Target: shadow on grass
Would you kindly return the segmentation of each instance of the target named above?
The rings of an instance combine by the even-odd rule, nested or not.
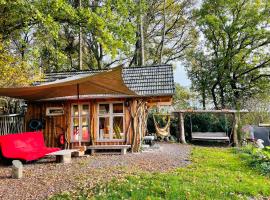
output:
[[[228,142],[225,142],[211,141],[192,141],[189,143],[195,146],[211,147],[229,147],[233,146]]]

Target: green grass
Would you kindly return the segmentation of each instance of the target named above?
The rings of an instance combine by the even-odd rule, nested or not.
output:
[[[241,159],[239,154],[235,153],[232,149],[212,148],[201,148],[195,147],[192,152],[192,164],[185,168],[181,168],[172,172],[164,173],[157,173],[153,174],[149,173],[142,173],[136,176],[129,176],[123,181],[119,181],[115,180],[107,184],[95,188],[91,190],[85,190],[79,191],[72,198],[85,199],[135,199],[133,200],[142,199],[200,199],[247,199],[251,197],[270,197],[270,181],[269,177],[261,175],[256,171],[252,170],[247,164],[245,160]],[[67,199],[71,198],[68,194],[63,194],[54,197],[54,199]]]

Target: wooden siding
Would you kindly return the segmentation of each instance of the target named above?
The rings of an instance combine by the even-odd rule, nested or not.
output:
[[[45,126],[43,130],[42,130],[44,135],[45,143],[47,146],[54,147],[58,146],[57,141],[58,141],[58,137],[63,131],[63,130],[68,132],[69,135],[70,117],[70,104],[66,102],[48,102],[44,103],[38,102],[40,103],[29,103],[28,105],[28,109],[25,117],[26,129],[28,131],[32,131],[29,127],[29,123],[31,119],[44,120],[45,124]],[[65,114],[60,116],[46,116],[46,108],[49,107],[63,107],[65,112]]]
[[[36,119],[41,120],[42,118],[45,122],[45,126],[43,130],[42,129],[44,136],[46,145],[52,147],[56,147],[58,144],[58,135],[65,131],[67,134],[67,139],[70,143],[71,137],[71,105],[77,103],[90,103],[90,141],[81,143],[82,146],[95,145],[117,145],[132,144],[132,130],[130,122],[131,122],[130,110],[134,99],[117,98],[119,99],[94,99],[75,101],[62,101],[50,102],[52,101],[44,102],[28,102],[28,109],[25,118],[25,126],[27,131],[31,131],[29,128],[29,123],[31,119]],[[99,102],[124,102],[129,100],[129,107],[124,106],[124,113],[125,133],[126,137],[125,141],[97,141],[98,135],[98,123],[97,125],[98,118],[97,107]],[[46,107],[63,107],[65,114],[60,116],[46,116]],[[159,99],[155,98],[149,98],[149,104],[153,105],[154,102],[164,101],[164,97]],[[72,148],[79,145],[78,141],[77,143],[72,142],[70,146]],[[171,101],[171,98],[166,97],[166,101]]]
[[[43,130],[42,129],[44,136],[46,145],[52,147],[57,147],[58,135],[62,133],[62,130],[66,131],[68,136],[69,143],[71,139],[71,105],[77,103],[78,101],[63,101],[61,102],[28,102],[28,109],[25,118],[26,127],[27,131],[31,131],[29,127],[29,123],[31,119],[36,119],[41,120],[42,118],[45,122],[45,126]],[[125,102],[126,99],[108,99],[88,100],[84,100],[78,102],[80,103],[86,102],[90,104],[90,142],[83,142],[80,144],[86,146],[91,145],[116,145],[131,144],[131,136],[130,131],[126,132],[129,125],[130,121],[129,111],[127,107],[124,106],[124,121],[125,125],[126,141],[97,141],[97,137],[98,128],[97,122],[98,118],[97,111],[97,107],[99,102]],[[46,116],[46,107],[63,107],[65,114],[60,116]],[[70,147],[74,147],[79,145],[79,142],[72,142]]]

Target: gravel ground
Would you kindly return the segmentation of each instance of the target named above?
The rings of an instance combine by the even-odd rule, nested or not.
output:
[[[70,191],[79,187],[93,187],[100,183],[111,180],[111,178],[119,178],[119,179],[128,174],[135,174],[141,171],[158,172],[163,172],[187,165],[191,147],[186,145],[161,143],[159,149],[146,151],[142,153],[128,153],[125,155],[98,155],[81,158],[73,158],[71,164],[57,164],[54,159],[43,159],[36,163],[24,165],[24,176],[21,180],[11,179],[11,167],[0,166],[0,200],[13,199],[19,200],[24,199],[45,199],[54,194],[69,190]]]

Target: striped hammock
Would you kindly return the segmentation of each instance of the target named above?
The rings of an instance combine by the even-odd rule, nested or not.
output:
[[[168,114],[167,119],[168,117],[167,123],[163,128],[159,127],[159,125],[156,120],[154,115],[153,114],[153,118],[156,131],[157,136],[165,137],[170,135],[170,117]]]

